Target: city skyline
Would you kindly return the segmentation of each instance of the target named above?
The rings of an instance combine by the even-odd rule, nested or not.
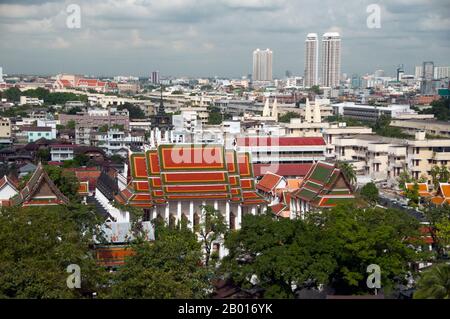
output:
[[[381,28],[367,28],[367,10],[370,1],[349,1],[344,4],[329,1],[320,4],[310,1],[244,1],[222,0],[212,5],[209,1],[191,1],[158,3],[153,1],[120,2],[116,1],[99,1],[92,4],[83,0],[77,2],[81,9],[81,24],[79,29],[69,29],[66,25],[68,1],[3,1],[0,5],[0,27],[1,31],[0,62],[6,74],[54,74],[62,72],[68,73],[112,75],[117,74],[131,74],[139,76],[148,76],[152,70],[161,70],[162,74],[177,76],[202,76],[239,77],[251,72],[251,53],[256,47],[269,48],[274,52],[274,77],[280,77],[288,70],[297,75],[304,74],[304,38],[310,32],[325,33],[331,31],[338,31],[343,37],[342,72],[364,74],[373,70],[382,69],[393,75],[398,64],[405,64],[405,73],[414,74],[414,65],[419,65],[424,61],[433,61],[437,65],[447,65],[450,48],[447,41],[450,24],[445,14],[449,8],[449,4],[443,1],[414,1],[413,5],[399,0],[381,4]]]

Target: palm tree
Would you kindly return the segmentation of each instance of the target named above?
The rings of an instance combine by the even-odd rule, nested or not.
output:
[[[439,185],[440,175],[440,168],[437,166],[433,166],[430,172],[430,173],[432,180],[433,185],[435,190],[438,189]]]
[[[353,165],[353,164],[345,162],[339,161],[337,164],[337,166],[342,172],[346,178],[350,183],[353,187],[356,183],[357,179],[355,169]]]
[[[414,299],[450,299],[450,265],[446,264],[439,264],[424,272],[417,285],[418,289],[414,294]]]

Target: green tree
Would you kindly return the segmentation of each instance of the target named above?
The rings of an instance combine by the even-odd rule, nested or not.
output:
[[[300,114],[299,114],[295,112],[288,112],[282,115],[279,115],[278,121],[284,123],[290,123],[291,119],[296,118],[300,118]]]
[[[420,202],[419,187],[418,183],[415,181],[412,188],[408,189],[405,190],[405,196],[408,200],[408,205],[413,206],[418,206]]]
[[[363,186],[360,192],[361,196],[367,201],[373,204],[377,203],[377,202],[379,198],[379,191],[375,184],[371,182],[372,183],[367,183],[367,184]]]
[[[356,184],[357,178],[354,166],[353,165],[353,164],[347,162],[339,161],[337,164],[338,168],[340,169],[346,178],[349,183],[354,186]]]
[[[58,166],[48,165],[44,167],[50,178],[55,184],[61,192],[71,200],[76,201],[78,200],[78,194],[79,182],[74,172],[72,171],[66,170]]]
[[[338,266],[331,275],[332,286],[336,289],[336,294],[354,294],[369,293],[366,285],[367,271],[367,266],[374,264],[379,265],[382,270],[382,286],[386,294],[392,291],[396,277],[404,278],[410,268],[409,264],[425,258],[410,245],[417,244],[409,238],[419,238],[419,225],[417,221],[402,211],[375,208],[359,209],[352,205],[345,205],[309,215],[311,220],[322,226],[323,235],[333,240],[335,246],[333,250],[335,260]]]
[[[45,165],[49,160],[50,162],[51,157],[50,150],[49,148],[40,148],[37,152],[36,156],[38,160],[39,161],[44,163]]]
[[[93,291],[101,294],[105,276],[103,270],[97,267],[94,257],[90,248],[92,244],[92,234],[96,231],[98,224],[91,216],[96,216],[85,207],[80,207],[52,206],[54,207],[2,208],[0,216],[0,239],[2,243],[0,247],[0,298],[78,298],[91,296]],[[68,275],[66,269],[69,264],[78,264],[81,269],[81,289],[68,289],[66,282]]]
[[[437,120],[444,121],[449,121],[450,119],[450,99],[446,98],[442,98],[439,100],[431,102],[431,108],[420,111],[421,114],[433,114],[436,118]]]
[[[440,167],[436,165],[437,166],[432,167],[430,174],[432,178],[432,182],[435,190],[439,189],[439,184],[442,183],[447,183],[450,179],[450,172],[448,168],[444,165]]]
[[[323,93],[318,85],[314,85],[308,90],[311,92],[316,93],[314,94],[319,95]]]
[[[109,297],[116,298],[147,298],[168,299],[175,298],[179,299],[196,298],[206,298],[211,287],[206,269],[201,266],[202,256],[201,248],[194,233],[185,227],[172,228],[159,224],[156,227],[156,239],[153,243],[139,239],[131,246],[134,251],[133,255],[127,259],[126,264],[116,273],[112,275],[112,285]]]
[[[15,87],[11,87],[4,91],[2,95],[4,97],[9,101],[15,102],[19,102],[20,101],[20,97],[22,94],[19,88]]]
[[[205,265],[208,266],[212,256],[213,244],[218,241],[222,240],[228,231],[228,227],[223,216],[220,211],[216,210],[211,206],[206,205],[201,207],[202,212],[201,215],[201,223],[195,227],[195,230],[199,235],[202,246],[205,252]]]
[[[427,226],[430,230],[430,234],[433,240],[434,245],[434,249],[436,252],[436,256],[438,260],[443,260],[445,257],[446,248],[448,245],[448,225],[450,218],[450,205],[447,204],[439,206],[436,206],[432,204],[428,204],[423,211],[425,217],[428,224]]]
[[[73,120],[69,120],[66,125],[66,128],[69,129],[75,129],[76,125],[76,122]]]
[[[243,216],[242,227],[239,231],[229,233],[224,244],[229,250],[229,254],[222,261],[222,271],[233,280],[233,282],[245,289],[253,286],[250,278],[256,276],[258,286],[264,289],[263,298],[294,298],[294,292],[292,288],[294,284],[301,288],[306,282],[311,281],[318,285],[328,283],[329,276],[337,266],[332,254],[334,247],[333,238],[324,236],[317,224],[309,223],[299,219],[295,220],[285,219],[278,220],[271,214],[266,214],[254,216],[250,214]]]
[[[137,105],[127,102],[122,105],[120,105],[118,106],[118,110],[128,109],[130,119],[145,119],[146,117],[144,111]]]
[[[398,182],[399,188],[405,191],[406,191],[406,183],[410,183],[414,181],[414,180],[410,174],[406,169],[407,168],[403,168],[402,173],[401,171],[398,178]]]
[[[209,116],[208,119],[208,124],[213,125],[220,125],[222,122],[222,113],[221,113],[219,108],[215,107],[208,107]]]
[[[414,294],[414,299],[450,299],[450,265],[446,264],[437,264],[423,273],[417,284],[417,290]]]

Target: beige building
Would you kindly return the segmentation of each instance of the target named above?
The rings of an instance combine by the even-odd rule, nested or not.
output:
[[[10,139],[11,137],[11,122],[9,118],[2,118],[4,117],[0,118],[0,138],[3,139]]]
[[[447,166],[450,170],[450,139],[425,139],[425,132],[416,133],[416,140],[407,142],[407,161],[408,169],[411,173],[413,177],[417,179],[423,176],[427,177],[429,179],[431,178],[430,173],[431,169],[435,166]]]
[[[426,140],[424,132],[416,134],[415,140],[408,140],[392,138],[388,138],[375,135],[355,135],[335,138],[333,143],[335,148],[335,156],[336,160],[345,161],[352,163],[356,170],[358,175],[366,176],[376,181],[383,181],[396,182],[401,172],[405,169],[416,179],[423,177],[431,184],[431,177],[430,172],[433,167],[443,165],[450,168],[450,139],[438,139]]]
[[[450,122],[427,120],[428,121],[418,120],[392,120],[390,125],[394,127],[400,128],[403,132],[407,134],[414,135],[418,132],[423,131],[430,135],[446,137],[450,137]]]

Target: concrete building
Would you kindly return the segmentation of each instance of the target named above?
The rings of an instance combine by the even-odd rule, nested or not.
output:
[[[86,112],[82,112],[75,115],[64,114],[60,114],[59,119],[61,125],[67,125],[68,121],[73,121],[76,123],[75,128],[75,143],[81,145],[91,145],[91,135],[99,130],[99,128],[106,126],[111,127],[116,126],[123,127],[124,131],[129,129],[129,115],[128,110],[117,111],[114,107],[109,109],[91,109]]]
[[[154,84],[159,84],[160,82],[160,75],[159,71],[153,71],[151,74],[151,83]]]
[[[436,66],[434,69],[434,79],[441,79],[450,78],[450,66]]]
[[[307,35],[305,42],[305,60],[304,83],[304,87],[311,87],[319,84],[318,80],[319,80],[318,74],[319,64],[319,48],[318,37],[316,33],[311,33]]]
[[[403,132],[407,134],[414,135],[419,132],[424,132],[429,135],[434,136],[450,138],[450,123],[443,121],[436,121],[432,119],[424,120],[401,120],[395,119],[391,121],[391,126],[400,128]]]
[[[357,104],[353,102],[343,102],[343,103],[332,104],[334,114],[337,115],[362,121],[374,122],[382,115],[390,116],[391,118],[395,118],[402,115],[409,114],[418,114],[410,108],[410,105],[393,104],[386,106],[376,106]]]
[[[322,86],[327,87],[333,88],[339,86],[341,71],[341,38],[338,32],[328,32],[323,35],[322,40],[322,75],[321,82]]]
[[[12,130],[11,127],[11,122],[10,118],[5,117],[1,117],[0,120],[0,139],[10,139]]]
[[[356,135],[368,135],[372,134],[372,129],[368,127],[360,126],[346,126],[346,123],[330,123],[329,126],[323,129],[322,134],[327,146],[326,155],[327,159],[336,160],[335,144],[337,139],[342,138],[348,137]]]
[[[95,146],[100,148],[109,156],[115,155],[119,155],[123,157],[127,157],[130,149],[143,150],[143,146],[145,141],[145,137],[144,134],[132,134],[130,132],[112,128],[105,132],[97,132],[92,134],[91,138],[90,145]]]
[[[253,73],[252,77],[253,81],[272,81],[273,79],[272,67],[273,57],[273,52],[269,49],[264,50],[256,49],[253,53]]]
[[[290,137],[260,136],[255,137],[245,137],[237,138],[236,144],[238,152],[249,152],[251,155],[252,163],[257,164],[277,165],[280,164],[311,164],[321,160],[325,160],[325,156],[326,144],[322,137]],[[277,173],[275,170],[273,173]]]
[[[51,127],[35,127],[31,126],[33,127],[22,127],[21,129],[26,135],[27,141],[28,143],[37,141],[38,140],[42,138],[44,138],[48,140],[56,139],[56,129],[55,129]]]
[[[19,106],[20,105],[27,105],[40,106],[44,104],[44,101],[37,98],[28,97],[24,96],[20,96]]]
[[[433,88],[434,68],[434,63],[430,61],[426,62],[423,62],[422,73],[420,90],[422,95],[429,95],[433,94]]]
[[[430,174],[431,170],[434,166],[447,166],[450,170],[450,139],[426,139],[425,132],[416,133],[416,139],[411,141],[407,141],[407,161],[408,169],[414,178],[418,179],[423,176],[430,180],[431,178]]]
[[[77,145],[67,144],[57,144],[55,145],[51,145],[50,150],[51,157],[51,161],[60,162],[62,162],[68,160],[72,160],[74,157],[74,149]]]

